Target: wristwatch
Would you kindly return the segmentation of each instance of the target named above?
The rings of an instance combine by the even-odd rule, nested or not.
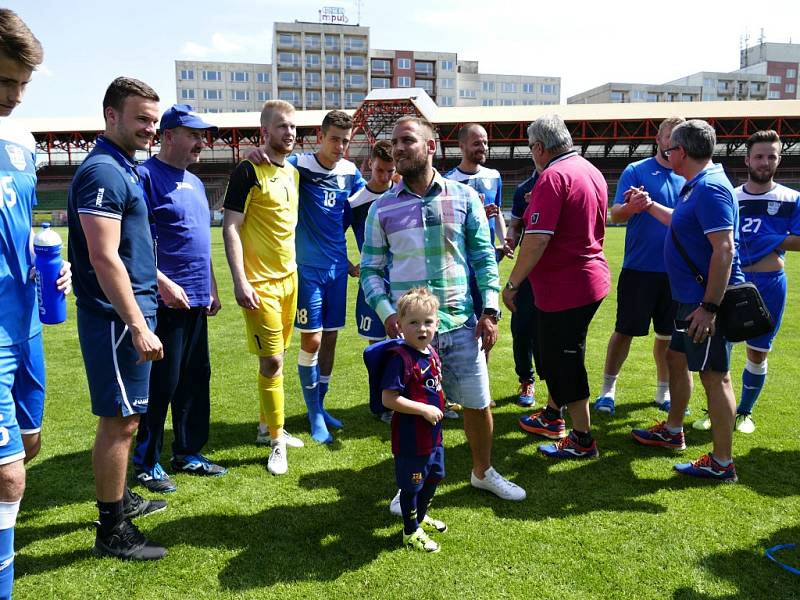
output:
[[[501,317],[501,313],[499,310],[491,308],[484,308],[482,312],[482,316],[485,316],[491,318],[495,324],[499,321]]]
[[[714,314],[716,314],[719,310],[719,305],[714,303],[708,302],[701,302],[700,306],[708,312]]]
[[[515,291],[515,292],[519,290],[519,287],[514,285],[511,281],[512,280],[508,280],[505,286],[505,289],[511,291]]]

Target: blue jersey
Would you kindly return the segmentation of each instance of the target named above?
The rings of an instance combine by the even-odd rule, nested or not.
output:
[[[367,215],[371,204],[378,198],[382,196],[385,192],[374,192],[366,185],[349,198],[351,213],[351,224],[358,248],[361,253],[365,237],[365,227]]]
[[[343,159],[338,161],[332,170],[321,165],[313,152],[290,156],[287,160],[298,169],[300,176],[298,222],[296,230],[296,246],[297,264],[323,269],[329,269],[333,267],[347,267],[347,251],[344,233],[349,216],[349,197],[365,186],[366,182],[358,169],[352,162]]]
[[[778,248],[788,235],[800,235],[800,193],[777,183],[770,191],[759,194],[751,194],[742,186],[737,187],[735,191],[739,206],[740,218],[739,226],[740,240],[739,248],[742,265],[747,266],[754,264],[769,254],[774,252],[783,257],[785,252]]]
[[[30,249],[30,240],[32,220],[32,208],[36,203],[35,141],[32,135],[5,117],[0,122],[0,298],[2,305],[0,312],[0,347],[15,345],[31,338],[41,330],[34,282],[29,278],[33,262]]]
[[[735,249],[729,284],[742,283],[744,279],[740,266],[738,251],[738,205],[735,200],[734,191],[721,165],[716,164],[702,171],[684,185],[672,215],[671,226],[688,256],[706,279],[713,248],[706,235],[720,231],[733,231]],[[683,258],[675,246],[671,235],[666,235],[664,243],[664,260],[673,298],[677,302],[689,304],[703,302],[704,288],[696,281],[693,271]]]
[[[474,173],[469,173],[462,171],[459,167],[455,167],[444,175],[445,178],[459,182],[468,185],[477,191],[480,198],[485,207],[494,203],[500,209],[502,201],[502,183],[500,173],[496,170],[479,165],[478,171]],[[495,217],[488,218],[490,231],[490,239],[494,244],[495,236]]]
[[[516,188],[513,199],[511,216],[515,219],[523,219],[526,210],[528,205],[528,201],[525,197],[528,193],[532,191],[540,173],[534,171],[534,174],[523,182]]]
[[[641,212],[630,217],[627,223],[623,264],[623,268],[651,272],[664,272],[663,247],[668,228],[646,212]],[[624,193],[631,187],[643,186],[653,201],[669,208],[674,208],[679,194],[685,182],[684,178],[676,174],[670,169],[659,164],[654,156],[628,165],[623,172],[618,183],[614,204],[624,204]]]
[[[159,270],[185,290],[191,307],[204,307],[209,305],[211,289],[210,282],[211,249],[210,232],[210,215],[204,187],[200,179],[188,171],[170,166],[153,156],[138,169],[154,221],[157,234],[157,262]]]
[[[115,314],[114,308],[101,288],[89,258],[87,243],[79,218],[81,214],[120,220],[120,240],[118,253],[128,273],[135,301],[145,317],[155,315],[157,306],[157,292],[155,251],[147,207],[141,182],[134,163],[122,150],[104,137],[99,137],[95,147],[77,170],[68,192],[69,258],[72,264],[73,282],[77,305],[89,311]]]

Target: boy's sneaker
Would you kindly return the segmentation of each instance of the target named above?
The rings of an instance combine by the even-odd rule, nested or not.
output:
[[[632,437],[639,443],[644,445],[665,447],[674,450],[682,451],[686,449],[684,432],[673,433],[669,431],[665,422],[661,422],[648,429],[633,429],[631,432]]]
[[[519,393],[517,403],[519,406],[528,407],[534,406],[535,402],[535,387],[533,381],[524,381],[520,383]]]
[[[400,502],[400,490],[398,489],[397,493],[392,499],[389,506],[389,510],[391,514],[395,516],[402,517],[402,512]]]
[[[284,429],[281,435],[281,439],[286,443],[287,447],[298,448],[304,447],[304,442],[299,438],[290,434]],[[272,440],[268,430],[263,432],[259,428],[257,432],[256,444],[261,445],[270,445]]]
[[[615,401],[613,397],[609,396],[602,396],[597,398],[594,404],[595,411],[612,415],[615,413]]]
[[[273,441],[271,444],[271,453],[268,460],[267,467],[268,471],[273,475],[280,475],[285,474],[288,470],[288,464],[286,452],[286,443],[282,441]]]
[[[711,430],[712,426],[710,418],[707,410],[704,410],[704,416],[697,420],[693,422],[692,427],[697,430],[703,431],[707,431]]]
[[[154,467],[150,469],[142,467],[135,467],[136,479],[147,489],[151,492],[160,493],[168,493],[175,492],[177,488],[176,484],[170,479],[159,463],[156,463]]]
[[[674,465],[674,469],[679,473],[695,477],[712,479],[718,481],[728,483],[736,483],[738,479],[734,463],[732,462],[726,467],[721,466],[714,459],[711,453],[704,455],[694,462]]]
[[[435,553],[440,551],[440,545],[428,537],[426,533],[419,527],[414,533],[409,535],[403,534],[403,542],[405,546],[414,550],[421,551],[428,553]]]
[[[443,413],[444,418],[453,419],[459,419],[460,415],[458,411],[462,411],[462,407],[460,404],[454,403],[447,401]]]
[[[448,529],[447,525],[443,521],[433,518],[426,514],[423,520],[420,525],[423,529],[431,532],[435,531],[439,533],[445,533]]]
[[[479,479],[472,471],[471,476],[471,485],[476,488],[485,490],[493,493],[499,497],[506,500],[521,501],[525,499],[526,495],[525,490],[512,482],[504,478],[490,466],[485,472],[484,479]]]
[[[126,519],[133,519],[139,517],[157,513],[167,509],[167,502],[163,500],[152,500],[146,499],[126,487],[123,499],[123,514]]]
[[[567,437],[566,427],[564,419],[560,417],[554,420],[547,419],[544,414],[545,409],[541,409],[529,415],[519,419],[519,424],[520,428],[527,432],[547,438],[557,440]]]
[[[126,560],[157,560],[166,556],[167,550],[163,547],[157,545],[147,539],[129,519],[125,518],[105,535],[102,534],[100,528],[97,529],[94,553],[99,556],[108,556]]]
[[[735,430],[742,433],[749,434],[753,433],[755,430],[755,424],[750,414],[737,414],[735,422]]]
[[[212,462],[201,454],[192,454],[183,456],[174,456],[171,460],[171,466],[173,470],[197,475],[215,477],[227,474],[227,469],[217,464]]]
[[[546,444],[539,446],[539,451],[546,456],[551,458],[566,459],[575,459],[598,458],[599,454],[596,441],[592,440],[591,446],[585,447],[579,444],[575,435],[571,433],[569,436],[552,444]]]
[[[387,424],[391,424],[392,419],[394,412],[394,411],[389,410],[381,413],[378,417],[380,421]]]

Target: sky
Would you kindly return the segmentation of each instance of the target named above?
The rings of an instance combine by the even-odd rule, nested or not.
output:
[[[386,0],[290,0],[218,0],[117,2],[113,0],[7,0],[2,4],[18,13],[44,45],[45,60],[29,86],[24,103],[13,114],[24,118],[100,116],[102,96],[108,84],[119,75],[136,77],[150,84],[161,95],[163,108],[175,101],[175,59],[270,63],[273,21],[318,21],[318,10],[326,5],[344,8],[351,24],[369,25],[372,48],[456,52],[461,60],[478,60],[481,73],[561,76],[561,103],[574,94],[610,82],[661,83],[700,71],[730,71],[738,68],[740,44],[746,35],[753,46],[763,32],[766,42],[800,42],[800,4],[797,0],[743,1],[673,0],[659,3],[627,0],[553,2],[485,0],[408,0],[392,3]]]

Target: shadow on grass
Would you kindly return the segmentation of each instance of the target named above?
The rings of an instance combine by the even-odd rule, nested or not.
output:
[[[737,588],[737,592],[722,596],[716,594],[710,595],[690,587],[679,588],[673,593],[672,600],[750,600],[756,598],[790,599],[800,597],[800,577],[782,569],[764,555],[764,550],[777,544],[800,543],[800,525],[782,529],[760,541],[758,547],[708,555],[698,563],[713,578],[730,583]],[[800,552],[788,552],[780,557],[789,561],[797,568]]]

